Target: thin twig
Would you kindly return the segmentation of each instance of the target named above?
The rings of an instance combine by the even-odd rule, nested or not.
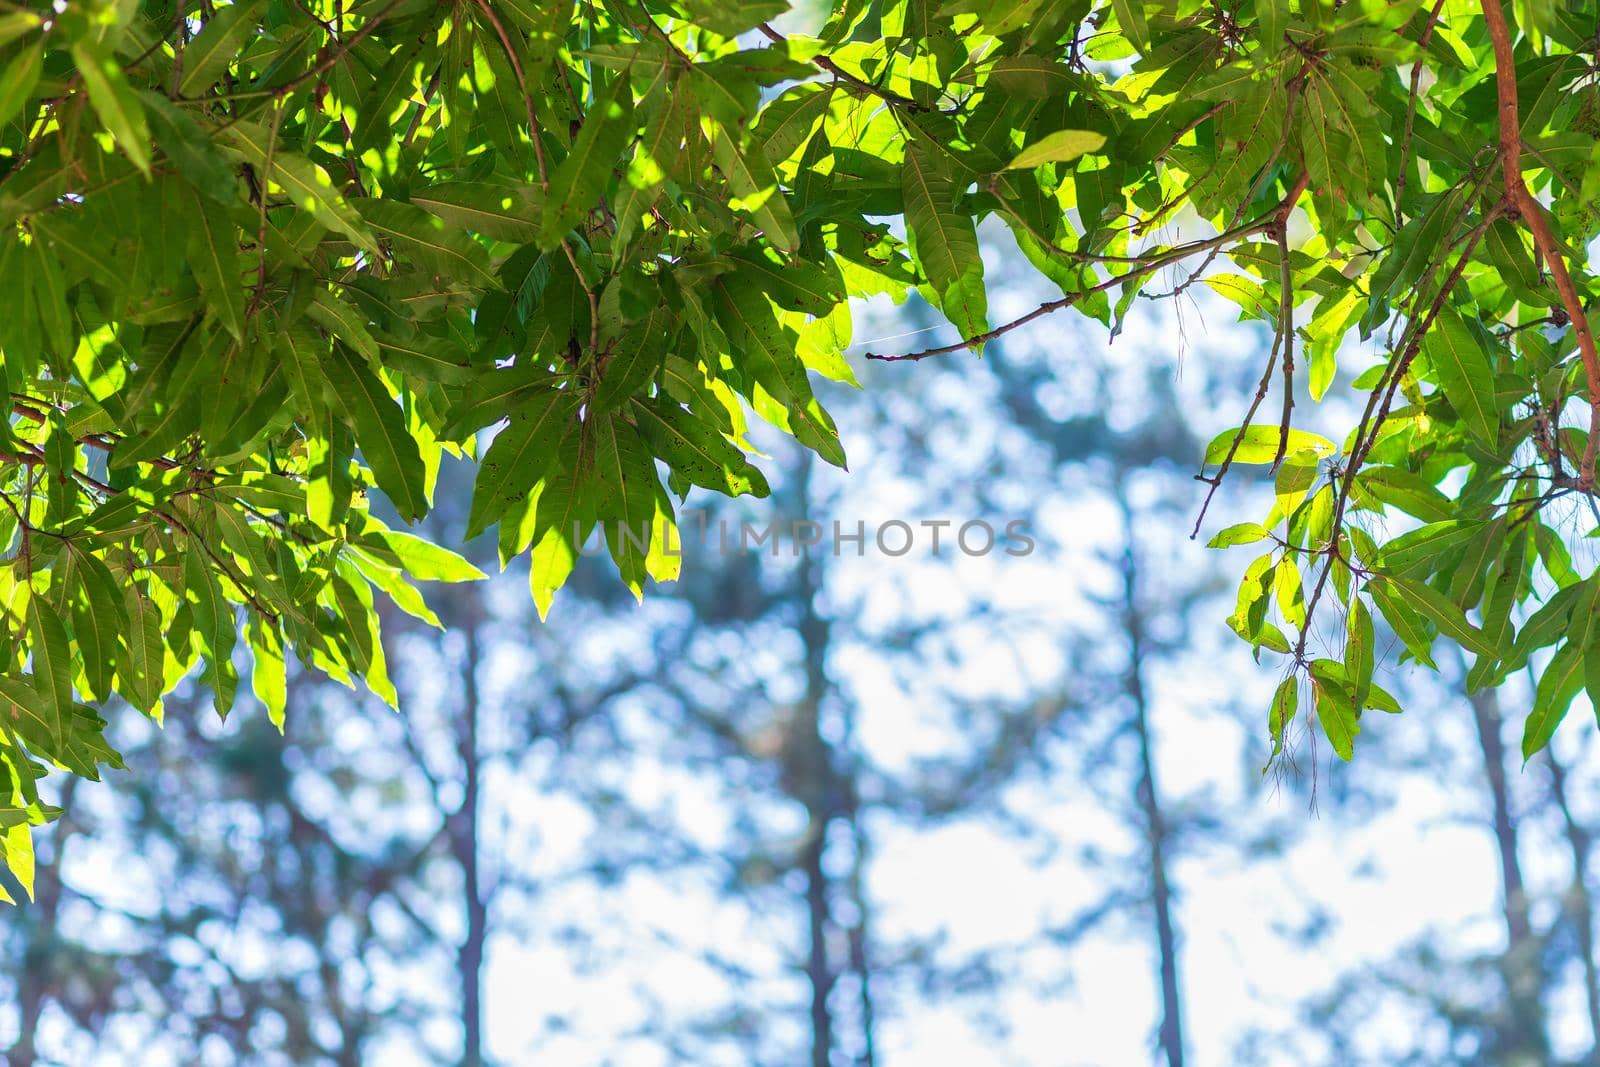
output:
[[[1209,507],[1230,468],[1259,407],[1266,397],[1276,365],[1279,347],[1275,342],[1250,406],[1246,412],[1239,431],[1235,434],[1215,474],[1211,475],[1199,474],[1195,475],[1196,480],[1206,483],[1210,486],[1200,508],[1190,535],[1191,540],[1197,537]]]
[[[1214,236],[1175,247],[1141,262],[1128,271],[1087,288],[1044,303],[1018,318],[1000,326],[953,343],[910,353],[896,354],[867,353],[864,358],[886,362],[917,361],[933,356],[969,349],[1004,335],[1040,317],[1074,305],[1087,297],[1136,279],[1195,254],[1264,230],[1275,224],[1279,211],[1275,208],[1270,215],[1233,228]]]

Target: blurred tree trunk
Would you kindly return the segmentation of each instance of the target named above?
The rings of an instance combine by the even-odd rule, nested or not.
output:
[[[482,752],[479,740],[480,710],[479,671],[481,655],[477,606],[475,596],[466,593],[459,620],[465,645],[461,667],[461,705],[457,727],[457,748],[462,770],[462,798],[460,806],[450,817],[449,846],[452,857],[462,873],[466,932],[457,954],[461,994],[461,1021],[463,1029],[463,1067],[484,1067],[482,1041],[482,971],[488,928],[487,905],[481,879],[480,802]]]
[[[808,938],[806,972],[810,987],[811,1067],[832,1067],[838,1038],[835,1013],[831,998],[843,968],[832,950],[843,932],[851,946],[846,963],[856,974],[863,1013],[860,1061],[870,1064],[872,1047],[870,991],[865,966],[866,953],[863,902],[859,893],[860,869],[851,874],[849,887],[837,886],[826,862],[832,831],[843,819],[849,822],[857,866],[862,860],[863,836],[853,801],[855,790],[840,766],[841,755],[823,734],[822,719],[831,690],[827,670],[831,639],[830,623],[819,607],[822,579],[819,559],[809,554],[796,565],[794,595],[798,610],[797,629],[803,648],[804,693],[794,715],[785,752],[787,788],[807,808],[807,831],[800,858],[805,887]],[[793,519],[808,519],[811,502],[811,457],[802,455],[796,470]],[[848,888],[859,913],[852,930],[841,931],[833,900],[842,888]]]
[[[868,839],[862,820],[856,786],[859,781],[859,762],[854,757],[852,717],[847,718],[847,729],[851,730],[845,741],[852,755],[847,816],[853,850],[849,887],[850,899],[855,915],[850,932],[850,965],[857,984],[857,998],[861,1044],[856,1059],[857,1067],[876,1067],[875,1012],[872,981],[873,962],[870,950],[870,905],[865,884],[868,855]]]
[[[1149,702],[1144,676],[1146,649],[1145,623],[1142,608],[1134,517],[1123,478],[1119,476],[1115,488],[1125,536],[1122,559],[1122,617],[1128,644],[1128,662],[1124,685],[1132,705],[1134,730],[1139,751],[1137,797],[1149,854],[1150,884],[1159,961],[1162,1014],[1157,1040],[1169,1067],[1183,1067],[1184,1057],[1173,894],[1168,868],[1169,834],[1157,784],[1149,719]]]
[[[6,1063],[11,1067],[34,1067],[38,1056],[36,1041],[37,1029],[45,1007],[53,995],[55,944],[64,886],[61,875],[64,852],[75,830],[71,814],[78,778],[70,777],[63,786],[61,804],[70,814],[63,815],[50,834],[51,850],[48,862],[38,863],[35,874],[34,901],[16,916],[28,926],[31,935],[27,938],[19,973],[17,990],[19,1027],[17,1038],[6,1054]]]
[[[1518,857],[1518,833],[1511,805],[1505,767],[1505,750],[1502,737],[1503,722],[1496,691],[1482,690],[1469,696],[1492,802],[1492,827],[1501,867],[1503,916],[1507,933],[1507,948],[1501,964],[1506,984],[1509,1032],[1504,1035],[1502,1052],[1507,1064],[1545,1065],[1550,1058],[1542,1005],[1543,981],[1540,946],[1533,933],[1528,897]]]
[[[816,579],[809,561],[800,566],[800,634],[804,649],[805,691],[792,728],[787,752],[791,786],[807,808],[808,824],[801,856],[808,921],[807,975],[811,989],[810,1020],[812,1035],[811,1067],[831,1067],[835,1036],[829,999],[837,979],[828,946],[834,923],[831,912],[830,881],[824,862],[832,824],[839,811],[831,750],[820,730],[821,706],[827,691],[826,665],[828,630],[815,605]]]
[[[1596,968],[1594,914],[1589,894],[1588,862],[1592,847],[1591,833],[1576,819],[1568,799],[1565,769],[1552,748],[1546,750],[1547,764],[1550,770],[1552,798],[1562,816],[1565,835],[1572,854],[1572,881],[1565,906],[1576,933],[1583,971],[1588,1022],[1591,1028],[1591,1051],[1585,1062],[1600,1062],[1600,971]]]
[[[802,855],[802,867],[806,881],[809,944],[807,974],[811,988],[810,1019],[812,1034],[811,1067],[831,1067],[833,1041],[832,1020],[828,1002],[833,980],[827,945],[830,920],[827,896],[827,881],[822,862],[827,821],[814,818],[808,831],[808,838]]]

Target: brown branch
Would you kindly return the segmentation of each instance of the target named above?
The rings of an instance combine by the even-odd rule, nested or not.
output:
[[[1206,121],[1216,116],[1230,104],[1227,100],[1216,104],[1198,116],[1174,134],[1169,140],[1166,146],[1152,158],[1152,162],[1162,162],[1165,158],[1184,136],[1196,129]]]
[[[1294,330],[1293,313],[1294,295],[1286,224],[1284,219],[1280,219],[1274,230],[1280,261],[1280,298],[1279,329],[1283,354],[1283,388],[1280,438],[1271,468],[1275,474],[1285,458],[1294,404]]]
[[[1600,450],[1600,357],[1583,302],[1566,265],[1560,243],[1552,231],[1540,205],[1528,189],[1522,178],[1519,108],[1511,32],[1499,0],[1482,0],[1482,9],[1495,56],[1498,99],[1499,153],[1508,198],[1528,227],[1538,250],[1548,265],[1552,280],[1573,327],[1584,370],[1591,411],[1589,434],[1578,476],[1579,483],[1587,490],[1595,487],[1596,450]]]
[[[76,439],[76,443],[107,452],[112,452],[123,438],[118,438],[91,434]],[[43,425],[50,417],[46,412],[35,408],[20,400],[13,399],[12,411],[22,417]],[[184,469],[184,465],[165,457],[157,457],[144,461],[159,470],[177,470]],[[47,403],[41,400],[34,403]]]

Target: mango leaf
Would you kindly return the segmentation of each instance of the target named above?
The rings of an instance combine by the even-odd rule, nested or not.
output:
[[[526,498],[536,484],[554,467],[560,465],[557,446],[573,428],[576,403],[573,394],[563,391],[551,391],[532,395],[514,412],[507,427],[497,434],[483,457],[475,483],[467,528],[467,538],[475,537],[516,503]]]
[[[462,231],[448,227],[445,220],[412,205],[383,200],[356,200],[355,205],[370,233],[389,242],[394,250],[410,257],[426,269],[465,281],[469,286],[491,290],[500,289],[500,281],[491,268],[486,249]]]
[[[976,231],[970,216],[954,211],[955,183],[939,170],[927,152],[914,143],[908,153],[901,173],[906,220],[913,258],[927,279],[930,298],[960,331],[963,338],[974,337],[988,330],[987,305],[982,258],[979,253]]]
[[[32,681],[39,698],[38,708],[53,740],[60,742],[65,738],[65,722],[74,703],[72,688],[72,662],[68,636],[62,621],[52,606],[39,596],[29,598],[27,620],[30,650],[33,661]]]
[[[769,488],[762,473],[750,464],[742,452],[731,444],[716,427],[706,423],[671,401],[658,397],[648,400],[634,400],[631,410],[635,420],[658,454],[679,474],[693,484],[731,495],[751,494],[758,497],[768,496]]]
[[[216,82],[231,62],[237,58],[247,40],[257,32],[256,17],[260,4],[251,0],[244,0],[217,9],[182,50],[180,56],[181,77],[178,83],[178,95],[185,97],[196,96]]]
[[[1565,642],[1557,651],[1540,676],[1532,706],[1525,724],[1521,748],[1525,762],[1546,747],[1577,694],[1583,689],[1585,678],[1585,655],[1583,650]]]
[[[325,365],[336,397],[379,488],[383,490],[402,518],[412,522],[428,510],[423,486],[425,471],[416,441],[407,430],[400,406],[368,368],[353,358],[343,346],[335,344]]]
[[[211,201],[197,201],[189,244],[190,265],[212,312],[235,340],[243,340],[245,329],[245,293],[238,249],[238,231],[218,206]]]
[[[1283,436],[1280,427],[1275,425],[1251,425],[1241,436],[1238,430],[1228,430],[1217,435],[1208,445],[1204,454],[1204,462],[1211,464],[1221,463],[1238,437],[1239,443],[1233,457],[1233,463],[1252,464],[1271,463],[1279,453],[1279,443]],[[1334,443],[1321,435],[1312,432],[1291,428],[1287,436],[1286,454],[1303,452],[1320,458],[1332,455],[1336,450]]]
[[[560,244],[565,235],[602,196],[609,176],[623,150],[633,138],[631,80],[625,73],[614,79],[590,109],[569,153],[551,176],[543,214],[543,247],[553,248]]]
[[[1317,719],[1336,754],[1347,763],[1354,758],[1354,737],[1360,732],[1359,715],[1337,663],[1327,660],[1313,661],[1311,669]]]
[[[1424,339],[1424,350],[1446,396],[1474,435],[1492,447],[1498,443],[1499,417],[1491,355],[1453,309],[1444,307]]]
[[[1374,580],[1373,584],[1390,591],[1409,607],[1436,625],[1441,632],[1464,647],[1483,655],[1496,656],[1503,652],[1467,621],[1462,611],[1436,590],[1423,583],[1401,578],[1385,576]]]
[[[9,60],[0,70],[0,126],[9,123],[20,112],[39,82],[42,68],[43,44],[36,41],[24,47],[20,54]]]
[[[142,105],[114,57],[100,54],[94,49],[82,43],[74,43],[71,48],[72,57],[87,90],[90,102],[101,122],[130,160],[144,173],[149,175],[151,162],[151,138]]]
[[[1104,135],[1093,131],[1068,129],[1051,132],[1020,151],[1006,166],[1006,170],[1029,169],[1048,163],[1070,162],[1088,153],[1097,151],[1104,146],[1106,139]]]

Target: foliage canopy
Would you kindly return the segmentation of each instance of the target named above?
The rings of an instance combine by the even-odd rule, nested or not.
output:
[[[1595,4],[1333,0],[840,0],[792,34],[773,28],[786,0],[237,0],[73,0],[0,5],[0,349],[12,417],[0,429],[0,691],[1,841],[24,885],[32,865],[28,828],[56,815],[36,789],[48,766],[91,777],[118,762],[96,708],[115,695],[157,717],[163,694],[198,666],[222,713],[234,703],[241,633],[255,692],[281,725],[287,656],[391,699],[373,596],[433,622],[415,582],[481,577],[450,551],[384,524],[366,505],[375,487],[406,522],[425,514],[442,453],[483,450],[467,533],[494,530],[503,561],[530,552],[532,592],[543,613],[596,524],[629,587],[674,577],[673,493],[765,493],[744,442],[750,410],[841,467],[846,458],[809,373],[849,382],[850,299],[919,292],[959,330],[959,342],[884,360],[967,353],[1020,324],[1073,307],[1115,330],[1134,300],[1205,284],[1275,332],[1246,426],[1220,434],[1205,457],[1214,489],[1234,463],[1273,467],[1276,504],[1263,522],[1227,528],[1212,543],[1269,545],[1246,569],[1231,626],[1257,649],[1287,657],[1269,728],[1280,744],[1304,690],[1333,750],[1349,759],[1363,709],[1399,710],[1374,679],[1380,619],[1421,664],[1440,634],[1472,654],[1471,685],[1494,685],[1531,663],[1542,671],[1523,751],[1542,747],[1580,688],[1600,686],[1600,578],[1576,573],[1559,522],[1593,492],[1600,368],[1586,311],[1600,172]],[[976,228],[992,215],[1063,295],[1011,323],[990,316]],[[1342,443],[1290,426],[1296,384],[1321,398],[1354,334],[1383,353],[1353,384],[1369,398]],[[1214,236],[1171,244],[1175,220]],[[1253,419],[1275,382],[1282,412]]]

